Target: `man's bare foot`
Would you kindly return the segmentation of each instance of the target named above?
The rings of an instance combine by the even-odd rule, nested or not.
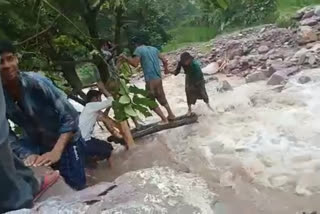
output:
[[[159,124],[160,125],[165,125],[169,123],[169,120],[167,118],[166,120],[162,120]]]
[[[171,115],[167,117],[168,122],[174,121],[176,119],[175,115]]]

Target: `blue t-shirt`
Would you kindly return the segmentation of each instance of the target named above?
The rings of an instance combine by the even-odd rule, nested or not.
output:
[[[158,49],[154,47],[143,45],[135,49],[134,55],[140,58],[141,64],[144,74],[145,81],[148,81],[161,78],[161,71],[159,59],[159,53],[160,53]]]

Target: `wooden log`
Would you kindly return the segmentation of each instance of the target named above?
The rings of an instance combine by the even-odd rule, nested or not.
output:
[[[165,130],[187,125],[195,123],[198,121],[198,116],[195,114],[193,114],[189,116],[185,115],[178,117],[173,121],[167,124],[161,125],[159,122],[140,127],[139,129],[134,129],[131,131],[134,139],[140,138],[151,134]]]

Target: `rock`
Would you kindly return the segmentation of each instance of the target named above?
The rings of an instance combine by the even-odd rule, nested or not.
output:
[[[259,81],[266,80],[267,78],[263,72],[262,71],[259,71],[255,72],[251,74],[249,74],[246,78],[246,83],[250,83]]]
[[[303,65],[306,61],[308,57],[310,54],[310,50],[306,49],[307,48],[303,48],[301,49],[295,53],[295,56],[294,54],[293,59],[298,62],[298,65]]]
[[[309,54],[308,57],[308,63],[311,65],[315,65],[317,61],[317,59],[315,55],[313,54]]]
[[[270,49],[268,46],[264,45],[260,46],[258,49],[258,53],[261,54],[267,53]]]
[[[280,85],[284,83],[288,78],[288,76],[299,71],[299,68],[297,67],[289,67],[291,68],[286,68],[279,71],[278,71],[271,76],[267,83],[267,85]]]
[[[308,12],[309,8],[305,7],[306,8],[303,8],[297,11],[293,18],[299,20],[303,17],[306,12]]]
[[[267,85],[278,85],[283,84],[283,82],[287,79],[287,75],[285,73],[281,72],[276,72],[276,73],[272,75],[270,79],[268,80]]]
[[[282,70],[288,67],[288,65],[282,61],[274,61],[276,62],[272,62],[269,68],[270,69],[265,70],[265,72],[264,73],[267,78],[271,77],[272,75],[278,71]]]
[[[300,24],[303,26],[313,26],[317,24],[319,20],[317,19],[319,18],[312,17],[310,18],[305,19],[301,21],[300,20]]]
[[[314,12],[315,15],[320,17],[320,6],[316,6]]]
[[[84,190],[66,196],[53,198],[36,205],[32,210],[23,210],[27,213],[37,213],[41,214],[54,213],[100,213],[104,214],[111,213],[139,213],[143,214],[152,213],[175,213],[179,214],[190,213],[215,213],[216,208],[215,205],[217,201],[216,195],[209,190],[208,186],[203,179],[195,175],[188,173],[177,172],[169,168],[156,167],[127,173],[116,179],[115,183],[102,183]],[[21,213],[19,210],[11,213]]]
[[[233,90],[233,89],[229,82],[225,80],[223,81],[222,82],[218,88],[219,93],[220,92],[223,92]]]
[[[314,11],[312,10],[306,12],[305,13],[302,18],[302,19],[306,19],[310,18],[314,15]]]
[[[214,63],[211,63],[202,69],[203,72],[206,73],[211,74],[215,74],[219,72],[219,64],[216,62],[212,62]]]
[[[301,84],[305,84],[311,81],[311,78],[307,76],[301,76],[298,80],[299,83]]]
[[[218,78],[214,76],[211,76],[207,78],[206,77],[205,82],[208,83],[214,81],[219,81],[219,79]]]
[[[301,44],[306,44],[308,43],[317,41],[318,39],[317,33],[311,28],[313,27],[307,26],[301,26],[299,27],[298,38],[298,42]]]

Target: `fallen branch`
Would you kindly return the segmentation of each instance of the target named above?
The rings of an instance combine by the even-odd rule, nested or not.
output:
[[[140,138],[151,134],[165,130],[187,125],[195,123],[198,121],[198,117],[196,114],[192,114],[191,116],[184,115],[176,118],[175,120],[167,124],[161,125],[160,126],[159,122],[150,124],[138,129],[133,129],[132,131],[132,135],[134,139]]]

